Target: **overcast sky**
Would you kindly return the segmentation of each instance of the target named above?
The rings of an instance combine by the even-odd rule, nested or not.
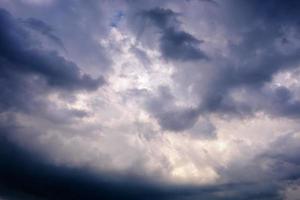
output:
[[[300,1],[295,0],[87,0],[0,0],[0,199],[9,200],[92,199],[123,200],[299,200],[300,190]]]

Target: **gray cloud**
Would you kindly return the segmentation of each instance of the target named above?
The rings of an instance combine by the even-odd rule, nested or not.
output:
[[[146,103],[146,107],[153,116],[157,118],[158,122],[163,129],[174,131],[181,131],[190,128],[194,125],[197,120],[199,113],[197,109],[191,108],[179,107],[174,104],[174,97],[171,93],[170,89],[167,87],[160,87],[159,92],[157,96],[149,99]]]
[[[40,49],[36,46],[29,46],[35,42],[18,21],[15,20],[9,13],[4,10],[1,10],[1,22],[6,28],[1,30],[1,57],[4,62],[2,69],[6,71],[14,70],[15,71],[30,75],[33,74],[41,76],[46,80],[48,85],[55,87],[69,89],[81,89],[94,90],[104,83],[103,77],[96,79],[91,78],[88,74],[81,74],[79,69],[76,64],[66,60],[55,52]],[[8,64],[12,67],[6,67]]]
[[[292,183],[297,185],[299,181],[299,137],[295,134],[285,134],[271,142],[273,136],[246,138],[244,146],[227,147],[226,144],[244,137],[246,133],[218,137],[219,131],[230,132],[226,128],[219,130],[218,119],[224,123],[237,118],[242,124],[244,119],[255,119],[258,112],[272,119],[288,119],[296,123],[300,117],[299,83],[275,83],[274,77],[282,73],[294,74],[299,67],[300,43],[299,27],[300,19],[298,1],[242,1],[232,0],[225,3],[220,1],[146,1],[142,3],[135,1],[104,3],[100,5],[98,1],[54,1],[46,6],[29,4],[22,0],[0,2],[15,15],[3,9],[0,10],[0,96],[0,195],[8,199],[156,199],[160,200],[229,199],[283,199],[282,192]],[[166,171],[173,175],[172,167],[186,172],[197,171],[200,162],[205,162],[217,176],[216,182],[201,186],[161,181],[158,177]],[[90,159],[77,167],[49,162],[47,153],[74,155],[75,162],[82,162],[77,154],[61,152],[67,143],[95,159],[101,164],[114,163],[121,172],[103,173],[90,168]],[[185,137],[202,145],[206,157],[223,156],[219,159],[204,159],[198,162],[185,163],[184,154],[170,144]],[[117,53],[105,48],[101,42],[108,42],[114,35],[130,49],[123,66],[128,76],[118,77],[119,63]],[[170,83],[157,88],[150,79],[156,75],[153,68],[162,68],[168,64],[171,68]],[[107,121],[95,138],[102,141],[112,132],[121,132],[127,137],[111,136],[105,146],[90,144],[86,137]],[[137,62],[146,68],[140,71],[149,75],[144,77],[131,71],[131,55],[136,57]],[[74,101],[70,96],[81,92],[85,98],[74,108],[64,105]],[[119,12],[128,20],[128,24],[119,23],[119,18],[114,19],[117,25],[111,26],[113,15]],[[217,5],[214,10],[200,13],[200,3]],[[36,34],[50,40],[58,46],[51,51]],[[151,158],[155,152],[165,158],[174,156],[174,163]],[[155,169],[151,181],[144,177],[149,163]],[[63,102],[62,108],[48,97],[58,93],[58,99]],[[147,114],[156,120],[161,129],[153,129]],[[171,154],[165,154],[163,150],[156,152],[151,151],[163,144]],[[110,80],[113,86],[107,85],[107,90],[101,92],[97,89],[106,83],[106,79]],[[243,147],[251,153],[235,157],[234,151],[243,151]],[[150,55],[152,48],[161,52],[156,60],[151,60],[156,54]],[[119,145],[130,136],[130,145]],[[126,97],[122,96],[122,87],[127,89]],[[259,152],[252,143],[262,145]],[[126,98],[125,105],[119,105],[122,98]],[[89,97],[90,92],[99,92],[95,96]],[[195,159],[199,161],[201,156],[196,152]],[[85,117],[97,116],[86,122]],[[132,40],[137,39],[137,43],[132,48]],[[189,143],[182,140],[183,144],[188,148]],[[211,151],[206,150],[206,146],[212,146]],[[134,134],[147,137],[135,138]],[[36,148],[47,154],[37,153]],[[67,52],[59,52],[63,46]],[[217,29],[206,29],[206,25]],[[156,130],[163,134],[157,136]],[[208,14],[207,18],[198,17]],[[158,170],[157,165],[165,168]],[[171,135],[169,131],[179,133]],[[160,137],[160,143],[154,143]],[[98,146],[106,150],[101,152]],[[185,169],[185,164],[192,169]],[[30,125],[25,128],[22,123]],[[90,108],[85,110],[80,106]],[[265,130],[260,130],[262,136]],[[140,145],[144,148],[134,148]]]
[[[26,19],[24,22],[28,27],[38,32],[47,37],[54,42],[59,46],[62,48],[64,48],[63,42],[62,42],[60,38],[55,35],[54,32],[53,28],[48,25],[42,21],[34,18],[28,18],[30,19]]]
[[[145,18],[144,24],[148,19],[152,23],[157,27],[158,27],[161,33],[160,40],[160,50],[164,58],[167,59],[187,61],[203,59],[207,59],[206,54],[199,48],[199,44],[202,42],[190,34],[180,29],[180,21],[177,19],[180,14],[176,13],[169,9],[158,8],[154,8],[154,9],[143,11],[140,15]]]
[[[160,48],[163,54],[166,58],[170,58],[170,59],[187,61],[191,60],[206,59],[207,57],[204,52],[203,52],[197,47],[201,42],[188,33],[187,33],[183,31],[176,31],[172,28],[166,30],[161,38]]]
[[[210,58],[210,68],[206,67],[201,67],[202,63],[195,63],[194,65],[199,67],[187,68],[182,64],[178,64],[178,72],[176,76],[175,82],[180,81],[181,77],[189,77],[181,84],[186,84],[186,87],[190,86],[193,88],[193,92],[200,100],[198,109],[202,112],[225,114],[226,115],[250,115],[259,110],[261,110],[271,115],[275,114],[261,101],[258,106],[255,102],[266,100],[276,102],[276,94],[265,97],[266,83],[270,83],[276,74],[298,67],[299,61],[299,46],[290,52],[283,52],[275,46],[276,41],[285,38],[283,26],[287,28],[297,28],[298,15],[292,11],[294,16],[287,19],[279,17],[282,20],[275,20],[262,14],[258,14],[254,16],[243,15],[244,13],[228,11],[229,18],[222,19],[228,24],[232,19],[234,23],[230,25],[231,30],[229,31],[241,38],[241,42],[237,44],[230,44],[230,57],[223,58],[218,57]],[[251,2],[251,6],[263,7],[256,10],[273,9],[276,14],[275,18],[287,12],[287,4],[281,9],[279,3],[256,4]],[[232,91],[246,91],[250,96],[254,90],[258,98],[254,101],[250,101],[239,102],[232,98]],[[300,111],[296,107],[297,101],[292,103],[287,99],[281,101],[282,112],[277,112],[276,115],[280,115],[289,116],[288,111],[290,106],[296,106],[291,109],[295,113]],[[181,53],[180,48],[173,47],[169,49],[173,49],[176,53],[175,57],[179,58],[185,54]],[[209,77],[196,76],[194,74],[204,74]],[[239,7],[245,9],[245,13],[248,13],[248,7]],[[183,52],[190,52],[186,48]],[[296,116],[292,112],[290,116]],[[289,4],[294,4],[299,5],[295,2]]]
[[[297,100],[282,99],[278,106],[277,93],[269,89],[264,86],[271,82],[275,74],[298,67],[299,61],[300,48],[296,48],[292,51],[283,53],[275,43],[279,40],[283,40],[286,36],[282,27],[282,23],[289,28],[295,27],[297,23],[297,16],[289,18],[288,22],[283,18],[284,21],[274,20],[262,14],[247,16],[242,13],[232,12],[219,23],[227,23],[232,20],[234,23],[230,24],[231,32],[241,38],[241,42],[237,44],[229,42],[230,57],[226,58],[218,57],[212,57],[208,60],[208,56],[197,46],[202,42],[180,28],[182,22],[177,19],[182,15],[169,9],[161,8],[155,8],[143,11],[141,15],[152,24],[159,29],[160,36],[159,41],[159,48],[164,58],[179,61],[192,61],[195,67],[191,68],[185,67],[185,63],[175,63],[177,72],[174,81],[180,82],[181,77],[189,77],[185,81],[186,87],[192,86],[192,92],[199,99],[199,103],[195,105],[192,109],[185,109],[181,108],[158,113],[150,108],[150,110],[158,120],[159,123],[164,129],[181,131],[192,127],[201,113],[217,113],[221,115],[226,115],[242,117],[252,115],[258,111],[262,111],[270,115],[291,117],[295,117],[299,111],[297,108]],[[239,91],[245,91],[246,95],[254,95],[251,100],[237,101],[232,95],[233,91],[239,93]],[[204,63],[198,62],[200,58],[209,61],[210,68],[200,66]],[[240,7],[245,9],[245,13],[248,13],[249,8],[241,3]],[[273,102],[271,108],[263,102],[268,101]],[[175,124],[181,127],[173,129],[171,124]],[[195,76],[195,74],[204,74],[208,77]],[[286,12],[285,8],[273,12]],[[270,3],[265,5],[265,9],[274,9],[268,7]],[[258,4],[251,4],[251,10],[253,6],[261,6]],[[162,105],[166,106],[167,102],[166,100]],[[233,20],[233,18],[237,18],[240,20]],[[154,39],[146,34],[145,36]],[[146,28],[142,28],[144,33]],[[276,9],[281,6],[275,6]],[[246,24],[252,24],[248,27]],[[278,109],[274,109],[277,105]]]
[[[22,147],[16,145],[11,141],[1,136],[0,141],[1,152],[0,157],[0,165],[1,169],[0,174],[1,181],[0,188],[1,196],[11,199],[63,199],[67,198],[78,199],[117,199],[121,198],[126,199],[130,199],[145,200],[154,198],[159,200],[184,199],[194,200],[201,198],[206,198],[214,200],[235,199],[243,200],[252,199],[280,199],[277,185],[272,183],[268,184],[263,183],[257,184],[250,183],[224,184],[213,186],[204,186],[200,187],[187,185],[179,187],[170,185],[170,186],[156,184],[143,179],[129,175],[125,176],[121,175],[103,175],[95,174],[91,169],[85,168],[86,169],[57,166],[52,165],[44,161],[41,157],[23,149]],[[2,125],[1,133],[15,131],[13,127],[3,129]],[[22,162],[22,169],[18,168]]]

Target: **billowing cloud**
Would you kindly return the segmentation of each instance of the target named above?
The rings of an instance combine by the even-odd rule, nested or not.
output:
[[[39,75],[46,79],[48,85],[71,89],[83,88],[84,89],[95,89],[105,82],[102,77],[94,81],[89,75],[81,75],[78,67],[73,63],[64,59],[55,52],[47,51],[38,48],[38,41],[32,41],[31,36],[23,29],[20,23],[14,19],[12,17],[7,11],[1,10],[1,22],[6,28],[1,30],[1,56],[4,62],[8,62],[8,64],[2,66],[7,68],[10,63],[10,69],[18,71],[22,71],[26,74],[32,74]],[[34,45],[30,46],[32,42]]]
[[[179,200],[210,199],[214,200],[237,199],[291,200],[299,197],[300,161],[298,154],[300,148],[299,136],[300,96],[300,41],[299,28],[300,18],[298,1],[290,0],[283,2],[278,0],[255,1],[180,0],[152,1],[59,1],[14,0],[0,2],[0,199],[94,199]]]
[[[141,12],[140,16],[144,18],[143,24],[149,21],[161,31],[160,42],[159,46],[161,51],[164,58],[169,59],[180,60],[184,61],[202,59],[207,58],[204,52],[200,50],[199,45],[202,42],[190,34],[180,29],[180,21],[177,19],[180,14],[176,13],[169,9],[157,8],[153,8],[155,9],[147,10]]]

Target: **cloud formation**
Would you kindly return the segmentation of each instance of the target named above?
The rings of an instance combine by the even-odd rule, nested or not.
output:
[[[180,29],[180,21],[177,19],[180,14],[176,13],[169,9],[157,8],[153,9],[144,11],[139,15],[146,19],[143,23],[146,23],[146,21],[149,21],[161,31],[160,42],[159,46],[161,51],[164,58],[169,59],[187,61],[191,60],[195,60],[207,58],[204,52],[202,52],[198,46],[202,42],[190,34]]]
[[[240,1],[236,0],[222,1],[198,0],[134,1],[41,1],[14,0],[0,2],[0,199],[87,199],[180,200],[209,199],[216,200],[235,199],[294,200],[299,196],[300,164],[299,151],[300,83],[300,56],[299,13],[300,3],[295,0]]]

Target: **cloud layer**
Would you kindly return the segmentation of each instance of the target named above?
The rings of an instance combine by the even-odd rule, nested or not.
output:
[[[299,2],[292,0],[239,1],[235,0],[223,1],[189,0],[161,1],[64,1],[53,0],[45,1],[13,0],[0,2],[0,198],[7,199],[156,199],[160,200],[229,199],[270,199],[296,200],[299,195],[300,162],[299,151],[300,83],[300,65]]]

